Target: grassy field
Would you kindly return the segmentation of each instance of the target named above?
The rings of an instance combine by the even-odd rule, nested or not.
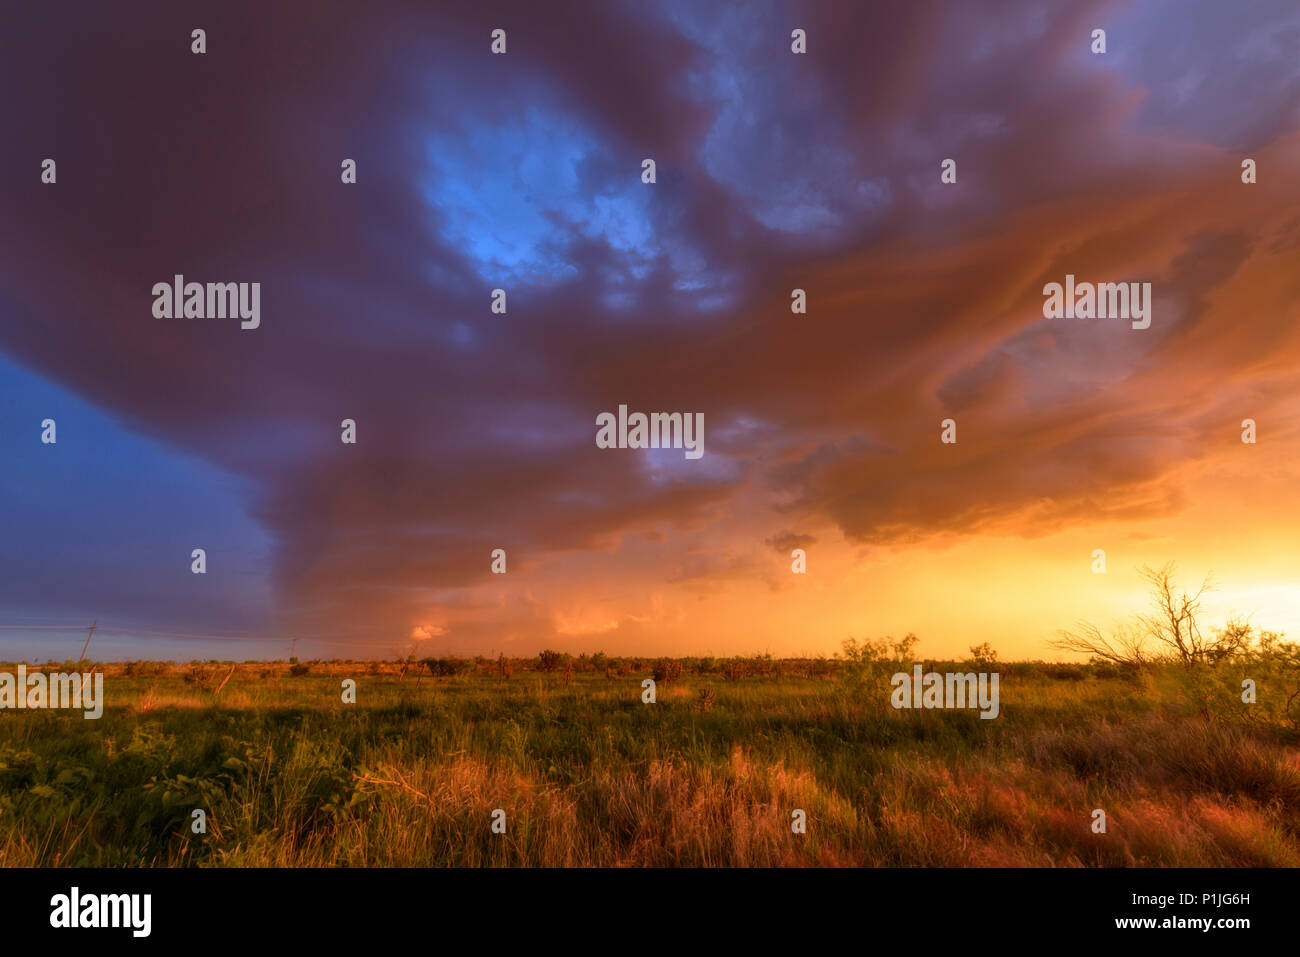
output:
[[[792,865],[945,866],[1300,865],[1300,735],[1285,721],[1224,718],[1191,705],[1176,667],[1127,673],[1078,666],[1002,665],[1000,718],[982,721],[974,711],[894,711],[886,677],[872,673],[851,681],[825,662],[767,661],[767,667],[692,669],[659,684],[656,704],[641,703],[641,684],[654,662],[598,670],[538,671],[519,661],[507,678],[495,662],[421,669],[389,663],[315,663],[296,676],[286,664],[104,665],[107,707],[101,720],[85,720],[79,711],[0,712],[0,865],[123,865],[203,866]],[[356,704],[342,703],[342,679],[356,679]],[[498,807],[506,813],[506,834],[492,833],[492,815]],[[192,833],[193,810],[205,810],[207,833]],[[793,810],[806,812],[807,833],[792,833]],[[1107,813],[1107,833],[1093,833],[1093,809]]]

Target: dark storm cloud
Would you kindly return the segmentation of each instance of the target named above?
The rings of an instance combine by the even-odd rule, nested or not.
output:
[[[1110,5],[733,4],[309,4],[33,6],[11,14],[0,67],[9,89],[0,209],[9,239],[0,273],[14,303],[0,326],[0,349],[148,434],[254,482],[252,513],[272,537],[275,594],[293,619],[323,628],[406,626],[435,590],[482,584],[490,548],[505,544],[523,561],[614,544],[620,532],[692,522],[753,489],[779,492],[783,511],[754,518],[754,541],[813,540],[784,528],[792,513],[866,541],[912,540],[940,531],[1169,510],[1179,499],[1162,477],[1204,448],[1179,425],[1201,413],[1167,361],[1194,335],[1201,355],[1226,334],[1208,319],[1215,292],[1256,253],[1251,223],[1297,198],[1276,168],[1242,204],[1228,197],[1239,160],[1210,148],[1226,141],[1263,148],[1292,130],[1293,59],[1233,57],[1233,89],[1262,95],[1184,97],[1163,49],[1293,48],[1294,27],[1268,3],[1235,26],[1217,13],[1154,24],[1131,15],[1114,63],[1090,58],[1090,26],[1126,8]],[[1159,283],[1153,330],[1056,327],[1041,318],[1041,286],[1070,272]],[[712,464],[698,469],[593,447],[596,413],[628,408],[704,411]],[[152,319],[150,286],[179,272],[196,281],[261,281],[263,326]],[[1283,331],[1268,323],[1232,336],[1268,350]],[[1187,214],[1188,191],[1219,182],[1198,216]],[[940,418],[960,419],[958,446],[937,444]],[[43,156],[59,159],[58,187],[36,181]],[[510,296],[507,316],[488,313],[489,291],[500,285]],[[939,161],[958,157],[959,186],[939,185]],[[509,55],[488,54],[489,30],[508,29]],[[791,27],[809,30],[810,54],[789,54]],[[809,316],[790,316],[793,287],[809,290]],[[338,422],[357,419],[358,446],[339,444]],[[358,185],[339,184],[342,157],[358,160]],[[188,52],[193,27],[208,29],[208,54]],[[639,183],[641,158],[658,160],[658,184]],[[1215,380],[1213,361],[1191,374],[1195,387]],[[663,576],[693,577],[674,555]]]
[[[817,542],[816,536],[799,534],[786,530],[766,540],[766,544],[777,552],[784,555],[789,553],[793,548],[805,548]]]

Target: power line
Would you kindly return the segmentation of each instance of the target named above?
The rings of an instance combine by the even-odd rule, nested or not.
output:
[[[17,625],[0,625],[0,629],[13,630],[50,630],[69,631],[73,630],[78,631],[86,629],[89,626],[82,624],[63,626],[39,626]]]
[[[90,626],[96,630],[118,634],[193,640],[216,641],[288,642],[302,641],[312,643],[344,647],[351,647],[364,642],[350,641],[341,641],[305,636],[271,636],[223,635],[168,632],[149,629],[99,624],[97,619],[96,625]],[[23,631],[37,630],[78,631],[88,628],[83,624],[78,625],[56,626],[0,625],[0,629]]]
[[[108,626],[100,626],[99,630],[123,634],[143,635],[191,639],[241,641],[259,641],[263,642],[280,641],[290,641],[292,638],[281,636],[251,636],[217,635],[166,632],[131,628]]]

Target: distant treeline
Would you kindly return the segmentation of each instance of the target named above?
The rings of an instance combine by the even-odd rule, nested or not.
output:
[[[691,676],[707,676],[731,680],[774,677],[831,678],[862,665],[852,658],[823,656],[778,658],[768,654],[723,657],[711,656],[664,657],[660,656],[611,656],[600,652],[575,655],[547,649],[532,657],[481,656],[410,657],[390,660],[322,659],[280,661],[217,659],[189,662],[143,660],[122,662],[52,662],[28,667],[67,671],[90,670],[128,677],[180,676],[204,685],[212,675],[222,676],[232,668],[244,675],[252,673],[265,677],[342,673],[416,677],[478,676],[504,679],[527,673],[554,675],[599,674],[607,677],[650,676],[663,683]],[[1136,675],[1137,669],[1099,660],[1088,663],[1067,663],[1036,660],[1005,662],[975,656],[967,659],[927,659],[903,657],[877,660],[878,666],[910,671],[917,663],[927,672],[995,670],[1008,677],[1041,677],[1056,680],[1078,681]],[[0,662],[0,669],[14,667]]]

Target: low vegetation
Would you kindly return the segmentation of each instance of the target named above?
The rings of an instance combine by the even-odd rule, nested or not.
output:
[[[873,865],[1300,866],[1300,750],[1293,670],[1272,638],[1212,662],[995,663],[1002,677],[1000,718],[982,721],[974,711],[897,711],[889,706],[889,674],[913,665],[916,640],[849,644],[838,659],[642,659],[568,655],[389,662],[104,663],[107,706],[102,720],[85,720],[79,712],[11,711],[0,714],[0,864],[7,866]],[[963,662],[914,661],[939,671],[988,666],[996,657],[984,646]],[[642,704],[641,681],[659,674],[656,704]],[[1242,675],[1257,680],[1257,701],[1242,702]],[[793,810],[807,812],[807,834],[791,832]],[[356,681],[356,704],[341,701],[344,678]],[[1107,833],[1093,833],[1093,810],[1107,813]],[[497,808],[506,812],[506,834],[490,830]],[[205,812],[207,833],[194,833],[196,808]]]

